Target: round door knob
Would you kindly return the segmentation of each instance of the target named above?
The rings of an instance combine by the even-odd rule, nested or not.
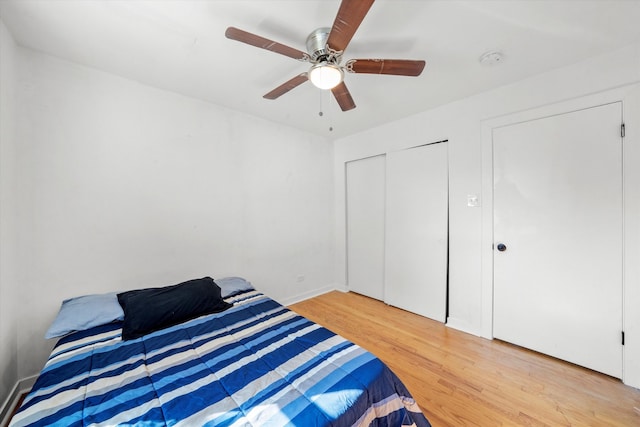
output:
[[[498,251],[503,252],[507,249],[506,245],[505,245],[501,243],[500,242],[497,246]]]

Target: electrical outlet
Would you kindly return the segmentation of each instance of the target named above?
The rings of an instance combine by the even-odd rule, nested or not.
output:
[[[479,199],[477,195],[468,195],[467,198],[467,206],[470,207],[476,207],[480,206],[480,204]]]

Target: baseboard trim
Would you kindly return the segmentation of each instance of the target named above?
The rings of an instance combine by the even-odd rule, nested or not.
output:
[[[340,289],[334,285],[329,285],[322,288],[317,289],[304,293],[294,296],[278,300],[279,303],[285,306],[287,306],[312,298],[329,292]]]
[[[11,392],[0,408],[0,414],[1,426],[7,426],[9,422],[9,418],[18,402],[21,395],[31,390],[37,378],[37,374],[20,380],[15,384]]]

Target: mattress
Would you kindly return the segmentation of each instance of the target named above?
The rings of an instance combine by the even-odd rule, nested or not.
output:
[[[150,426],[381,426],[430,425],[404,385],[386,365],[366,350],[295,313],[258,291],[250,290],[225,300],[234,306],[222,312],[206,315],[127,341],[122,341],[122,322],[114,322],[67,335],[58,341],[36,382],[10,425],[85,426],[141,425]]]

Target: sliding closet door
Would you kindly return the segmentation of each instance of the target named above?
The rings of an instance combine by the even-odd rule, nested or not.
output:
[[[443,322],[446,316],[447,269],[448,237],[448,188],[447,143],[443,142],[387,154],[385,260],[385,303]]]
[[[347,281],[349,290],[382,300],[384,287],[384,238],[385,216],[385,156],[381,155],[346,163],[347,245]]]

